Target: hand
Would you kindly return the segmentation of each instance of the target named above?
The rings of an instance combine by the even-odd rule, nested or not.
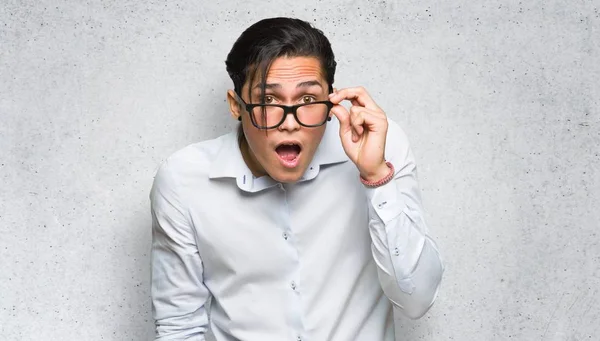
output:
[[[377,181],[388,175],[389,169],[385,163],[384,155],[388,125],[387,116],[380,107],[376,104],[363,87],[336,90],[331,94],[329,99],[334,105],[331,111],[338,119],[340,123],[340,136],[343,148],[350,159],[359,169],[361,177],[368,181]],[[340,103],[344,100],[348,100],[353,104],[349,112]]]

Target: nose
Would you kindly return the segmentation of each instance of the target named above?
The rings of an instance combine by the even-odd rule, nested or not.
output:
[[[297,121],[292,113],[287,113],[285,119],[279,127],[279,130],[294,131],[299,130],[300,126],[300,125]]]

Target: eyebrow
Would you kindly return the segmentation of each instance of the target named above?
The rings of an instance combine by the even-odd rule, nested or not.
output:
[[[319,81],[314,80],[310,80],[312,81],[305,81],[297,84],[295,88],[303,88],[315,86],[320,86],[318,87],[322,88],[322,86]],[[275,89],[279,89],[281,88],[281,84],[275,83],[269,83],[265,84],[265,89],[269,89],[270,90]],[[257,84],[254,89],[260,89],[261,84]]]

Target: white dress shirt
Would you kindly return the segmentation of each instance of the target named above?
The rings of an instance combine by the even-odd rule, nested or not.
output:
[[[339,136],[339,122],[334,118],[328,124],[325,134],[308,169],[299,182],[292,184],[280,184],[267,176],[255,178],[244,162],[239,149],[235,132],[208,141],[192,144],[176,152],[159,166],[150,195],[153,227],[152,260],[152,298],[157,340],[203,340],[209,328],[217,341],[351,341],[394,340],[392,304],[410,318],[417,318],[425,314],[435,299],[444,268],[435,243],[428,237],[423,215],[414,159],[405,133],[390,119],[385,156],[396,168],[394,180],[378,188],[367,188],[360,182],[358,168],[345,156]],[[212,297],[209,319],[205,303]]]

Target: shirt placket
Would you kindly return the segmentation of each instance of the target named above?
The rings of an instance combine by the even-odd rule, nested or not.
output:
[[[287,289],[290,294],[290,308],[291,320],[293,325],[292,336],[292,340],[299,341],[307,341],[303,320],[302,291],[301,284],[298,280],[300,277],[300,259],[297,244],[297,240],[295,237],[291,222],[291,215],[288,195],[288,191],[284,185],[280,183],[277,186],[281,192],[283,207],[283,221],[281,225],[282,231],[282,241],[288,247],[293,250],[294,260],[293,264],[294,268],[284,275],[284,283],[287,283]]]

